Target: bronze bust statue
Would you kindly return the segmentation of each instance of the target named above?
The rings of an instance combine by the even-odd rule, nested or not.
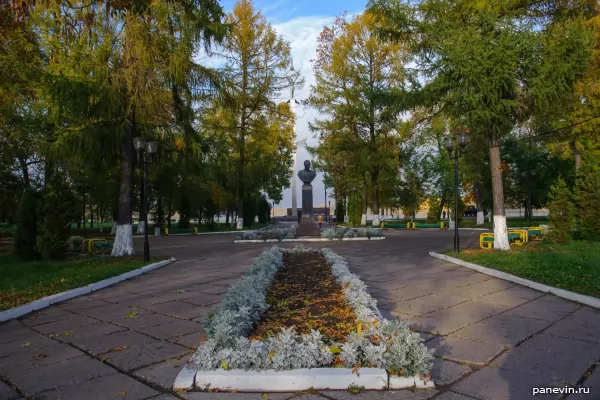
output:
[[[310,183],[314,180],[316,176],[316,172],[315,171],[310,169],[311,164],[309,160],[305,160],[307,161],[304,161],[304,170],[300,170],[298,173],[298,176],[302,181],[305,185],[310,185]]]

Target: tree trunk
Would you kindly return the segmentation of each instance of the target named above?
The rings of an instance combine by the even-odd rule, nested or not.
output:
[[[226,220],[225,222],[226,226],[229,226],[230,212],[230,208],[229,205],[226,211]]]
[[[24,184],[28,187],[32,186],[31,185],[30,177],[26,160],[22,157],[18,157],[18,159],[23,179]]]
[[[505,212],[503,186],[500,148],[498,139],[494,137],[490,141],[490,163],[493,194],[494,235],[494,248],[501,250],[510,250],[508,238]]]
[[[378,179],[378,173],[380,172],[376,168],[371,174],[372,193],[373,199],[372,198],[373,208],[373,213],[374,213],[372,222],[372,226],[378,227],[380,223],[379,220],[379,202]]]
[[[145,225],[144,216],[142,211],[144,210],[143,200],[145,196],[144,191],[144,186],[143,177],[142,175],[140,182],[140,201],[139,205],[137,233],[139,235],[143,235],[145,232]]]
[[[168,214],[167,223],[167,227],[170,231],[171,228],[171,224],[172,210],[172,205],[171,200],[169,200],[168,205]]]
[[[135,135],[135,117],[132,113],[130,117],[131,126],[127,128],[127,132],[123,136],[122,141],[120,173],[120,188],[118,210],[118,216],[115,239],[111,255],[116,257],[135,254],[132,239],[132,192],[135,161],[135,155],[132,140]]]
[[[237,229],[243,229],[243,210],[244,194],[245,194],[243,178],[244,178],[245,150],[245,121],[242,116],[242,121],[240,141],[239,158],[238,162],[237,175],[237,217]]]
[[[367,219],[368,199],[368,187],[367,183],[366,178],[363,178],[363,198],[361,222],[361,226],[365,226],[367,223]]]
[[[97,213],[99,218],[100,224],[100,232],[103,232],[104,214],[104,207],[99,205],[97,207]]]
[[[90,229],[93,229],[94,227],[94,208],[92,203],[91,205],[91,195],[90,198],[90,218]]]
[[[478,180],[475,180],[474,185],[477,213],[477,220],[476,225],[480,225],[484,224],[483,200],[481,195],[481,191],[480,184]]]

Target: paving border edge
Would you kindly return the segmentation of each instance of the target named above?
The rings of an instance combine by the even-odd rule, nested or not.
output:
[[[277,242],[328,242],[351,241],[357,241],[380,240],[387,239],[382,236],[377,237],[368,238],[364,237],[348,238],[339,239],[317,238],[293,239],[284,239],[280,240],[276,239],[258,240],[234,240],[233,243],[254,243]]]
[[[562,298],[590,306],[595,308],[600,309],[600,299],[590,296],[584,295],[569,291],[542,284],[510,274],[476,264],[464,261],[459,259],[434,252],[429,252],[430,256],[450,262],[492,276],[526,286],[539,291],[552,294]]]
[[[29,303],[0,312],[0,322],[3,322],[18,318],[31,312],[45,308],[51,305],[102,289],[120,282],[164,266],[177,260],[173,257],[169,259],[150,264],[134,270],[84,286],[72,289],[67,291],[44,297]]]

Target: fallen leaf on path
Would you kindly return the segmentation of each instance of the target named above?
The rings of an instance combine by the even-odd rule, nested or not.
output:
[[[119,394],[118,395],[120,396],[124,396],[128,393],[124,391],[122,391],[117,393]]]
[[[40,354],[38,355],[33,357],[33,359],[38,360],[44,359],[44,358],[48,357],[48,356],[44,354]]]
[[[122,351],[128,348],[128,346],[121,346],[117,347],[111,348],[106,352]]]
[[[24,342],[26,343],[22,343],[20,347],[23,348],[28,347],[32,344],[29,342]]]
[[[268,394],[264,393],[262,395],[263,398],[268,398]]]
[[[69,336],[74,332],[66,332],[65,331],[64,336]]]

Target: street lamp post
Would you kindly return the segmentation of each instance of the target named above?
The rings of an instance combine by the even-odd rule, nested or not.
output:
[[[328,210],[327,212],[329,220],[329,223],[331,223],[331,202],[329,199],[328,204]]]
[[[134,147],[136,151],[138,163],[139,163],[142,170],[142,188],[141,193],[142,199],[141,203],[143,209],[139,211],[143,213],[145,230],[144,231],[144,261],[146,262],[150,260],[150,253],[148,237],[148,212],[147,165],[151,163],[157,151],[158,144],[155,142],[148,141],[140,137],[133,138]]]
[[[463,130],[452,137],[448,136],[444,138],[444,144],[450,156],[450,159],[454,160],[455,186],[455,208],[454,251],[458,252],[460,250],[459,241],[458,223],[459,201],[458,163],[458,160],[466,146],[468,141],[469,132],[467,130]]]

